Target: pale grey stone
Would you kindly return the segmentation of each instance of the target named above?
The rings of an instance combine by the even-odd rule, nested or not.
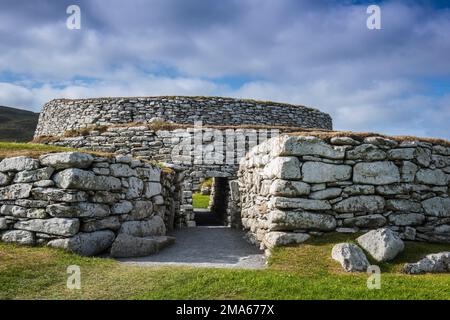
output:
[[[271,231],[286,230],[308,229],[324,231],[330,231],[335,229],[336,225],[336,220],[333,216],[326,214],[306,212],[302,210],[290,210],[288,211],[274,210],[270,211],[268,219],[270,224],[269,228]]]
[[[54,217],[62,218],[83,217],[83,218],[90,217],[104,217],[110,215],[110,210],[108,205],[86,202],[81,202],[74,205],[56,204],[52,204],[47,206],[46,210],[48,214]]]
[[[138,177],[139,177],[146,180],[154,182],[159,182],[160,180],[161,173],[161,169],[156,167],[147,167],[143,168],[136,168],[136,170]]]
[[[116,177],[130,177],[136,175],[136,174],[135,170],[131,169],[129,165],[121,163],[116,163],[118,164],[112,164],[110,165],[110,169],[111,175],[115,176]]]
[[[404,161],[401,170],[401,181],[404,182],[413,182],[415,178],[415,176],[418,170],[418,166],[412,162],[408,161]]]
[[[157,252],[161,249],[175,242],[175,238],[166,236],[142,237],[138,237],[132,236],[125,234],[119,234],[113,244],[111,248],[111,256],[116,258],[133,257],[145,256],[153,254]]]
[[[119,217],[115,216],[111,216],[104,218],[100,219],[96,219],[85,221],[81,224],[80,231],[83,232],[93,232],[95,231],[108,229],[113,230],[117,230],[120,228],[121,224],[119,220]]]
[[[73,236],[78,232],[79,228],[79,219],[55,218],[49,219],[36,219],[24,221],[20,221],[14,224],[14,228],[17,229],[38,232],[49,234],[64,236]]]
[[[411,160],[415,158],[415,154],[416,150],[415,148],[400,148],[398,149],[393,149],[389,150],[387,154],[389,159],[394,160]]]
[[[141,179],[134,177],[130,177],[128,180],[128,186],[126,194],[126,198],[129,199],[135,199],[142,196],[142,193],[144,189],[144,183]]]
[[[388,261],[394,259],[398,254],[404,250],[404,244],[397,234],[391,230],[386,228],[381,228],[383,229],[372,230],[361,236],[357,238],[358,244],[372,256],[376,261],[381,262]]]
[[[115,193],[107,191],[96,191],[92,198],[91,197],[92,202],[102,203],[111,204],[117,203],[121,198],[121,194],[119,193]]]
[[[120,179],[114,177],[106,176],[96,176],[93,172],[79,169],[75,168],[70,168],[57,173],[53,178],[53,179],[58,187],[65,189],[92,190],[103,190],[108,191],[121,190],[122,184]]]
[[[0,230],[6,230],[8,227],[6,218],[0,218]]]
[[[351,178],[352,167],[347,165],[340,165],[330,164],[319,162],[307,162],[302,165],[303,179],[304,182],[312,183],[316,183],[333,182],[347,180]]]
[[[122,201],[115,204],[111,207],[111,210],[112,214],[126,214],[130,212],[133,208],[133,206],[131,202],[129,201]]]
[[[442,170],[438,169],[420,169],[416,174],[416,178],[419,183],[436,185],[443,186],[447,185],[448,183],[448,176]]]
[[[358,183],[380,185],[390,184],[395,183],[400,181],[400,175],[398,167],[392,162],[388,161],[379,161],[377,162],[362,163],[358,163],[354,166],[353,173],[353,182]]]
[[[409,263],[405,264],[404,268],[404,272],[408,274],[412,274],[435,273],[443,273],[450,272],[450,252],[439,252],[441,253],[430,254],[426,256],[418,262],[414,263]]]
[[[4,173],[1,173],[0,171],[0,186],[4,186],[9,184],[11,179],[9,175]]]
[[[343,137],[332,137],[330,140],[331,143],[335,145],[359,145],[360,143],[360,142],[350,137],[346,137],[342,136]]]
[[[80,202],[87,201],[88,197],[86,192],[82,191],[71,190],[67,190],[52,188],[35,188],[31,190],[31,192],[33,197],[37,200],[53,201],[62,202]]]
[[[156,182],[148,182],[144,184],[144,197],[149,198],[161,194],[162,190],[162,187],[160,183]]]
[[[371,185],[350,185],[352,186],[345,187],[343,190],[343,192],[349,195],[370,195],[375,193],[375,187]]]
[[[334,205],[333,208],[336,212],[342,213],[355,212],[362,212],[373,213],[380,212],[384,209],[385,201],[383,197],[379,196],[368,196],[362,195],[358,196],[350,197]]]
[[[265,234],[263,242],[266,247],[270,249],[276,247],[302,243],[309,239],[310,237],[308,234],[302,233],[284,232],[272,231],[274,232],[269,232]]]
[[[276,197],[271,200],[275,208],[284,209],[300,209],[317,211],[318,210],[330,210],[331,206],[328,201],[322,200],[318,200],[298,198],[292,198]]]
[[[322,157],[332,159],[343,159],[345,155],[345,151],[342,149],[334,148],[317,137],[311,136],[287,136],[282,143],[274,152],[281,156],[304,156],[308,155]]]
[[[295,197],[304,195],[308,195],[310,192],[310,186],[306,183],[298,181],[293,181],[277,179],[273,181],[270,187],[270,194],[277,196],[290,197]]]
[[[35,237],[33,233],[28,231],[20,230],[8,230],[10,231],[6,231],[1,234],[1,239],[3,242],[10,243],[16,243],[22,245],[34,245],[35,243]]]
[[[134,206],[130,213],[130,217],[131,216],[133,220],[141,220],[151,216],[153,212],[153,203],[150,201],[134,201]]]
[[[39,161],[36,161],[38,160],[23,156],[17,156],[19,157],[4,158],[0,163],[0,172],[12,171],[16,171],[33,170],[39,168]]]
[[[418,163],[420,165],[424,167],[428,167],[430,165],[431,161],[431,151],[428,149],[418,147],[420,148],[416,148],[415,159]]]
[[[123,233],[126,234],[137,237],[141,237],[154,236],[165,235],[166,229],[164,222],[160,216],[154,216],[149,219],[140,221],[128,221],[123,223],[119,231],[119,234]]]
[[[434,197],[429,199],[422,201],[422,205],[427,215],[439,217],[450,217],[450,198]]]
[[[40,163],[44,166],[50,166],[56,169],[77,168],[84,169],[90,166],[94,159],[90,154],[83,153],[77,152],[63,152],[61,153],[52,153],[44,155],[39,158]]]
[[[276,157],[269,162],[264,168],[264,174],[270,178],[274,178],[290,180],[297,180],[301,179],[301,164],[297,157]]]
[[[422,207],[420,203],[409,200],[403,199],[390,199],[386,201],[386,208],[389,210],[397,211],[410,212],[418,212],[422,211]]]
[[[51,240],[47,245],[54,248],[58,248],[66,250],[80,255],[87,256],[92,256],[97,255],[105,251],[111,246],[114,240],[115,236],[113,232],[108,230],[100,231],[85,233],[80,233],[70,238]]]
[[[371,215],[368,215],[360,216],[352,218],[344,219],[343,224],[346,227],[370,228],[378,228],[383,226],[387,223],[387,219],[383,216],[380,214],[375,214]]]
[[[53,180],[41,180],[33,183],[33,187],[41,188],[49,187],[53,187],[55,185]]]
[[[332,258],[340,263],[344,270],[348,272],[365,272],[370,264],[367,258],[362,250],[357,246],[353,244],[347,243],[340,243],[335,245],[332,249]]]
[[[397,226],[413,226],[422,225],[425,220],[425,216],[423,214],[415,213],[395,213],[390,215],[389,216],[389,221],[393,224]]]
[[[383,147],[388,147],[390,148],[395,147],[399,144],[396,141],[391,139],[385,138],[378,136],[372,136],[364,139],[364,142],[367,143]]]
[[[346,158],[350,160],[364,160],[368,161],[379,160],[384,160],[386,157],[386,153],[382,150],[375,146],[370,144],[364,144],[356,147],[352,150],[347,151],[347,154]]]
[[[16,183],[26,183],[35,182],[41,180],[49,180],[55,169],[51,167],[47,167],[39,169],[35,170],[23,171],[17,173],[13,181]]]
[[[32,184],[27,184],[21,183],[19,184],[15,184],[7,186],[0,188],[0,200],[13,200],[27,198],[29,197],[32,188]]]
[[[336,198],[340,196],[342,192],[342,189],[340,188],[330,188],[323,190],[314,192],[309,195],[310,198],[318,200],[323,200]]]

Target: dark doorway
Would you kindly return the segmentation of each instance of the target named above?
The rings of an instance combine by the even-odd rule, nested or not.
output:
[[[228,178],[217,177],[211,179],[211,186],[210,190],[209,203],[207,208],[201,208],[194,206],[195,221],[197,226],[221,226],[228,225],[227,213],[228,197],[229,193]],[[198,201],[194,198],[194,203],[204,203],[204,199],[202,202]],[[197,194],[194,194],[194,197],[201,197]]]

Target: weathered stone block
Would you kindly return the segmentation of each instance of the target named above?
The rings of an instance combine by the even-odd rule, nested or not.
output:
[[[44,166],[50,166],[56,169],[77,168],[83,169],[89,167],[93,161],[94,158],[90,155],[85,153],[75,152],[64,152],[60,153],[53,153],[44,155],[39,158],[40,163]]]
[[[400,175],[398,167],[392,162],[388,161],[377,161],[379,162],[358,163],[354,166],[353,175],[353,182],[356,183],[382,185],[395,183],[400,181]]]
[[[298,181],[293,181],[277,179],[273,181],[270,187],[270,194],[277,196],[290,197],[295,197],[304,195],[308,195],[310,192],[310,185],[306,183]]]
[[[379,196],[367,196],[361,195],[363,196],[356,196],[345,199],[339,202],[332,207],[337,212],[341,213],[356,212],[362,212],[373,213],[380,212],[384,209],[385,201],[383,197]]]
[[[56,218],[52,218],[50,219],[36,219],[24,221],[20,221],[14,224],[14,228],[17,229],[37,232],[56,235],[65,236],[72,236],[78,233],[80,224],[78,219]]]
[[[103,252],[110,247],[114,240],[115,236],[113,232],[108,230],[100,231],[85,233],[79,233],[73,237],[64,239],[57,239],[50,241],[47,245],[54,248],[58,248],[62,249],[67,250],[74,253],[85,256],[92,256],[97,255]]]
[[[319,162],[305,162],[302,167],[303,179],[304,182],[313,183],[318,183],[331,182],[342,181],[347,180],[351,178],[352,167],[347,165],[338,165]]]
[[[276,157],[269,162],[264,168],[264,174],[270,178],[284,179],[289,180],[297,180],[301,179],[301,164],[297,157]]]
[[[336,221],[334,217],[330,215],[317,213],[306,212],[302,210],[290,210],[288,211],[274,210],[269,213],[268,219],[270,224],[269,228],[271,231],[286,230],[310,229],[313,230],[327,231],[334,230],[336,226]]]
[[[35,170],[35,169],[39,168],[39,161],[36,161],[38,160],[23,156],[18,156],[20,157],[15,157],[7,158],[3,159],[0,163],[0,172],[13,171]]]

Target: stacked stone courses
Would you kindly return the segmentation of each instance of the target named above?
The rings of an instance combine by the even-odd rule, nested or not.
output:
[[[242,159],[238,173],[241,198],[242,223],[252,241],[266,248],[283,241],[302,242],[310,236],[334,231],[350,233],[361,232],[386,226],[407,240],[438,242],[450,242],[450,199],[449,195],[450,167],[450,146],[420,141],[399,141],[376,136],[357,139],[337,136],[327,140],[314,136],[281,135],[255,147]]]
[[[103,98],[70,100],[64,99],[52,100],[44,106],[40,116],[35,136],[59,136],[68,131],[96,125],[100,126],[105,125],[130,123],[135,122],[146,122],[154,118],[162,118],[168,121],[180,124],[188,124],[193,125],[195,121],[201,121],[205,124],[212,125],[273,125],[312,128],[332,129],[332,120],[329,115],[312,108],[294,105],[277,103],[216,97],[143,97],[141,98]]]

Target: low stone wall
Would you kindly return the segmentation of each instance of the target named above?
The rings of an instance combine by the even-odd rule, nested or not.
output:
[[[44,105],[35,134],[35,136],[52,135],[61,135],[66,131],[96,125],[105,125],[136,122],[146,122],[153,118],[159,118],[181,124],[188,124],[193,125],[195,121],[201,121],[205,124],[214,125],[277,125],[312,128],[332,129],[332,120],[329,115],[318,110],[302,106],[279,103],[216,97],[137,97],[133,98],[108,98],[78,99],[74,100],[62,99],[53,100]]]
[[[312,234],[321,234],[325,232],[360,232],[385,226],[399,233],[402,239],[436,242],[450,242],[450,147],[423,141],[400,141],[374,136],[359,136],[353,133],[352,138],[345,136],[337,136],[322,139],[315,136],[283,135],[269,140],[252,149],[241,161],[238,173],[243,225],[252,241],[264,248],[304,241]]]
[[[193,226],[195,218],[192,205],[192,193],[200,190],[201,183],[207,178],[215,177],[228,179],[230,181],[237,179],[237,173],[239,161],[250,149],[285,130],[292,131],[296,129],[266,128],[259,129],[243,128],[218,129],[211,127],[192,127],[167,130],[157,130],[143,124],[130,126],[115,126],[109,127],[102,131],[96,130],[90,130],[83,135],[72,137],[61,137],[57,140],[51,140],[51,144],[60,146],[127,155],[144,159],[167,163],[175,166],[181,181],[181,195],[180,212],[175,223],[179,226]],[[239,208],[236,202],[229,202],[226,220],[233,226],[239,225],[237,217]]]
[[[169,240],[164,237],[166,230],[173,227],[174,216],[179,207],[175,173],[167,172],[149,163],[126,156],[102,157],[76,152],[46,154],[37,159],[22,157],[5,158],[0,163],[0,237],[2,241],[29,245],[42,244],[65,249],[84,255],[95,255],[115,247],[115,256],[125,256],[130,249],[129,255],[135,255],[135,248],[126,246],[141,241],[146,242],[145,252],[157,249]],[[121,241],[114,240],[120,235]]]

